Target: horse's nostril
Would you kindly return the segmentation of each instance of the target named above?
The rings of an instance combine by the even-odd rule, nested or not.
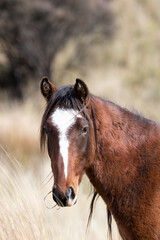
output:
[[[72,199],[73,200],[74,199],[76,195],[75,196],[75,192],[73,188],[73,186],[72,188],[71,186],[67,189],[66,194],[67,199]]]
[[[53,195],[53,199],[57,204],[58,205],[62,207],[67,206],[71,206],[75,204],[76,202],[76,197],[75,192],[73,188],[74,187],[69,187],[65,193],[65,194],[58,191],[58,189],[54,188],[52,190]]]

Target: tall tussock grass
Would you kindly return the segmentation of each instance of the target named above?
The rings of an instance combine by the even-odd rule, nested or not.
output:
[[[27,174],[23,171],[22,166],[1,147],[0,153],[0,239],[3,240],[44,240],[44,239],[48,240],[53,239],[46,224],[47,221],[42,203],[40,196],[39,188],[35,181]]]

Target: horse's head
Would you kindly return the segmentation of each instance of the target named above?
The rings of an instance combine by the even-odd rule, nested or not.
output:
[[[77,197],[78,186],[86,169],[90,166],[94,158],[95,152],[95,148],[94,119],[90,96],[86,84],[81,80],[77,79],[75,85],[65,86],[58,89],[46,78],[43,78],[41,84],[41,91],[47,102],[47,106],[43,116],[41,127],[41,145],[47,140],[48,151],[51,161],[51,165],[54,177],[53,198],[56,203],[61,206],[71,206],[76,203]]]

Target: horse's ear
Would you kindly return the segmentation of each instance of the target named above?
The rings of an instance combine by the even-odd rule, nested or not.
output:
[[[51,97],[56,90],[56,87],[49,81],[47,77],[43,77],[40,85],[42,95],[44,96],[47,101],[49,101]]]
[[[89,93],[87,85],[81,80],[80,79],[76,79],[76,82],[74,86],[73,91],[76,97],[84,104],[86,103],[88,96]]]

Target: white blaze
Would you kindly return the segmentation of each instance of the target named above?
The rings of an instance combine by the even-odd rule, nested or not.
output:
[[[82,117],[77,113],[79,112],[72,109],[63,109],[57,108],[55,112],[51,115],[51,120],[54,126],[57,127],[57,128],[59,132],[59,140],[60,152],[63,160],[64,166],[64,170],[65,176],[67,179],[68,167],[68,153],[69,143],[68,134],[69,130],[73,125],[76,121],[77,116],[78,117]]]

